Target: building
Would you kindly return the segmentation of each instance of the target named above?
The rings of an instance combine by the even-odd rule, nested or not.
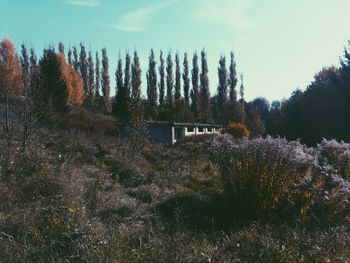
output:
[[[213,124],[191,123],[174,122],[164,121],[150,121],[146,123],[149,140],[153,143],[162,144],[173,145],[179,140],[185,137],[201,135],[210,134],[215,134],[221,132],[222,126]]]

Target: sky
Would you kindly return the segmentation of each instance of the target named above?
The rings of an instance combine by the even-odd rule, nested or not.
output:
[[[213,96],[216,92],[218,81],[217,73],[218,61],[221,55],[225,55],[227,60],[232,49],[235,54],[238,74],[244,74],[245,100],[251,100],[257,97],[265,97],[270,101],[288,98],[295,89],[299,88],[303,90],[309,85],[316,73],[326,66],[339,66],[339,60],[350,37],[350,17],[348,13],[350,6],[350,0],[296,0],[290,1],[270,0],[95,0],[0,0],[1,11],[0,20],[0,38],[10,37],[19,51],[21,42],[31,46],[40,54],[45,46],[58,44],[61,40],[67,47],[84,42],[88,50],[99,51],[106,46],[109,58],[112,91],[115,85],[114,74],[119,54],[131,53],[136,49],[140,57],[143,73],[142,91],[145,96],[146,84],[145,77],[150,49],[154,48],[157,58],[161,48],[164,52],[179,53],[181,60],[185,51],[191,54],[205,49],[208,56],[210,87]]]

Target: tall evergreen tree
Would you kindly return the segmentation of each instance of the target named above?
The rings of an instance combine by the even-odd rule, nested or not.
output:
[[[175,116],[176,120],[179,120],[181,115],[181,80],[180,63],[179,56],[177,53],[175,56]]]
[[[131,67],[131,78],[132,92],[131,96],[132,106],[132,125],[137,126],[142,119],[141,102],[141,68],[139,58],[136,51],[135,50],[134,55],[133,63]]]
[[[201,121],[206,122],[208,122],[211,118],[211,109],[210,96],[209,83],[208,72],[207,57],[206,52],[202,49],[201,56],[201,67],[200,82],[201,102]]]
[[[165,69],[164,62],[163,53],[164,52],[160,51],[160,60],[159,73],[160,77],[159,90],[159,103],[161,107],[162,107],[164,103],[165,91]]]
[[[34,103],[34,110],[36,111],[38,107],[37,102],[39,98],[38,93],[37,95],[40,81],[40,74],[37,58],[35,52],[33,48],[31,48],[30,53],[31,53],[30,58],[30,94]]]
[[[40,65],[41,79],[39,97],[41,100],[40,107],[40,111],[41,117],[47,117],[51,114],[60,114],[65,112],[67,108],[67,103],[68,95],[67,86],[62,76],[61,68],[59,59],[53,48],[48,49],[44,50],[44,55],[40,61]]]
[[[25,91],[26,92],[28,92],[30,87],[30,73],[29,58],[26,46],[23,43],[21,46],[21,58],[20,58],[22,73],[22,78]]]
[[[124,86],[126,90],[127,94],[131,94],[131,56],[127,52],[125,59],[124,79]]]
[[[71,68],[72,66],[73,68],[72,61],[72,51],[70,47],[69,46],[68,55],[68,62]]]
[[[95,81],[95,98],[97,102],[100,98],[100,83],[101,79],[100,70],[100,62],[98,53],[96,50],[95,67],[95,76],[96,74]]]
[[[88,76],[88,68],[87,55],[84,44],[82,43],[80,43],[80,47],[79,64],[79,68],[81,76],[83,80],[83,85],[85,97],[85,99],[87,99],[89,95]]]
[[[59,53],[63,55],[61,56],[65,56],[65,51],[64,44],[61,42],[59,42]]]
[[[226,60],[224,56],[222,56],[219,61],[218,73],[219,83],[217,90],[217,95],[218,93],[217,100],[217,120],[221,123],[225,122],[224,121],[225,112],[227,104],[227,81],[228,81],[227,77]]]
[[[87,59],[88,72],[87,76],[88,82],[87,80],[88,86],[88,104],[89,106],[93,106],[95,97],[95,87],[94,83],[95,79],[94,73],[94,62],[93,60],[91,51],[89,51],[88,60]]]
[[[22,139],[22,152],[25,152],[29,143],[30,134],[32,125],[35,119],[35,115],[34,106],[32,98],[31,87],[31,75],[30,62],[28,52],[26,47],[23,43],[21,46],[21,57],[20,62],[21,60],[22,77],[24,92],[23,94],[22,105],[21,123],[23,128]]]
[[[230,56],[230,63],[228,80],[229,90],[229,95],[230,101],[231,103],[235,103],[237,99],[236,84],[237,86],[237,79],[236,64],[233,51],[231,51]]]
[[[109,66],[107,52],[106,48],[103,48],[102,51],[102,62],[101,79],[101,83],[103,102],[103,107],[105,112],[108,112],[109,110],[109,105],[110,85]]]
[[[167,120],[173,120],[174,116],[174,103],[173,88],[174,84],[173,73],[173,64],[171,56],[171,53],[169,52],[167,57],[166,70],[166,84],[167,88],[166,105],[166,116]]]
[[[123,82],[123,69],[122,60],[119,54],[119,56],[115,75],[116,79],[116,85],[115,98],[113,104],[112,110],[113,114],[117,120],[118,120],[121,125],[124,125],[130,121],[130,115],[129,106],[130,102],[129,93],[126,87]]]
[[[189,93],[190,89],[190,85],[189,70],[189,66],[187,54],[186,52],[184,56],[183,69],[183,80],[184,96],[186,104],[189,105],[190,103]]]
[[[174,84],[173,75],[173,64],[170,52],[167,57],[166,73],[167,73],[166,77],[167,91],[167,104],[172,107],[174,102],[173,97],[173,88]]]
[[[241,74],[240,77],[241,82],[240,89],[240,115],[241,123],[245,123],[245,109],[244,92],[244,87],[243,74]]]
[[[73,46],[73,59],[74,57],[73,63],[73,67],[76,72],[79,72],[79,63],[78,52],[76,46]]]
[[[158,100],[157,91],[157,80],[156,63],[153,49],[152,48],[149,58],[149,67],[148,71],[146,75],[147,79],[147,87],[148,107],[148,113],[151,119],[155,119],[156,118],[158,114],[157,109],[157,98]]]
[[[201,117],[200,95],[199,84],[199,75],[198,56],[196,52],[193,57],[192,64],[192,84],[191,96],[192,104],[192,110],[195,120],[198,121]]]

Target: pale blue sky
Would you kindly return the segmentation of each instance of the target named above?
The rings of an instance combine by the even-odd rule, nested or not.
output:
[[[350,17],[348,13],[350,9],[350,0],[175,0],[0,0],[1,11],[0,20],[0,38],[7,36],[14,41],[17,47],[23,42],[34,47],[37,51],[41,51],[44,46],[62,41],[67,46],[77,44],[82,40],[93,52],[107,46],[110,63],[111,86],[114,88],[114,72],[119,51],[124,57],[126,49],[132,51],[136,48],[141,58],[144,77],[146,72],[148,55],[151,48],[155,49],[157,57],[159,50],[177,52],[182,56],[185,51],[191,54],[204,48],[208,54],[211,92],[215,95],[217,84],[217,65],[221,54],[228,55],[232,48],[235,52],[238,72],[244,74],[247,101],[259,96],[266,97],[269,101],[289,97],[292,91],[297,88],[305,89],[316,73],[325,66],[338,65],[344,46],[350,38]],[[143,85],[143,95],[145,90],[145,79]]]

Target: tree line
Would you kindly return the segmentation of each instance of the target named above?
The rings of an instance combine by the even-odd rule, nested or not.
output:
[[[21,105],[25,106],[24,123],[30,124],[32,119],[46,119],[64,114],[69,109],[69,105],[79,105],[91,111],[107,114],[112,114],[120,125],[128,125],[138,123],[143,120],[158,120],[228,124],[230,121],[246,124],[252,136],[271,134],[285,136],[290,139],[300,138],[308,144],[316,144],[322,137],[349,140],[350,135],[350,103],[350,54],[346,48],[339,67],[326,68],[314,76],[314,80],[305,91],[296,90],[289,99],[270,103],[265,98],[258,98],[249,102],[245,101],[243,77],[237,74],[235,57],[232,51],[227,61],[225,56],[220,57],[217,70],[218,76],[217,90],[215,95],[210,95],[207,54],[203,49],[199,54],[195,51],[191,56],[185,52],[182,62],[178,53],[174,55],[170,52],[166,54],[161,51],[158,59],[152,49],[149,54],[145,85],[147,88],[146,97],[141,95],[142,75],[140,61],[137,51],[116,59],[115,86],[115,97],[110,97],[111,85],[109,70],[109,60],[106,48],[94,53],[88,51],[83,43],[78,46],[69,47],[67,53],[63,43],[58,43],[58,53],[53,46],[44,49],[42,57],[38,59],[33,48],[28,49],[25,45],[21,45],[20,55],[16,53],[13,43],[8,39],[3,39],[0,44],[0,100],[8,105],[20,98]],[[11,130],[9,125],[6,130]]]
[[[139,57],[136,50],[131,56],[128,52],[124,59],[119,54],[115,76],[116,83],[115,90],[115,97],[110,98],[111,85],[109,70],[109,61],[106,48],[94,54],[86,49],[84,44],[80,43],[79,47],[73,46],[66,53],[64,44],[59,42],[57,54],[53,46],[44,49],[42,57],[38,60],[33,48],[28,52],[26,45],[21,45],[21,58],[16,55],[13,44],[9,39],[5,39],[3,49],[11,48],[14,52],[12,59],[20,66],[28,79],[28,86],[37,111],[43,119],[49,114],[63,112],[69,104],[82,105],[88,109],[113,114],[120,123],[129,123],[140,119],[153,120],[186,121],[226,123],[230,120],[243,120],[242,111],[243,91],[241,91],[241,101],[237,100],[236,86],[238,82],[234,55],[231,51],[229,69],[226,68],[226,58],[222,56],[219,62],[218,73],[220,80],[217,90],[218,95],[212,97],[210,93],[208,73],[207,54],[203,49],[199,55],[195,52],[191,60],[186,52],[181,62],[178,53],[173,56],[170,52],[165,55],[161,50],[158,62],[152,49],[150,53],[148,69],[146,73],[147,98],[141,96],[142,73]],[[100,53],[102,58],[100,62]]]

